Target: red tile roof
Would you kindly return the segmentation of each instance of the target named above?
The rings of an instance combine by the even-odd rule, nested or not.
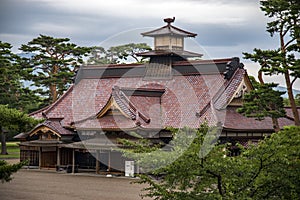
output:
[[[225,79],[222,73],[202,73],[181,76],[177,75],[169,79],[150,79],[145,80],[143,76],[131,77],[99,78],[83,78],[76,84],[69,89],[58,101],[49,107],[38,112],[33,113],[33,116],[40,116],[42,112],[46,118],[64,118],[60,123],[62,127],[74,126],[78,129],[126,130],[139,128],[142,129],[162,129],[168,127],[173,127],[180,128],[186,126],[198,128],[201,123],[208,121],[211,125],[220,121],[224,123],[224,128],[240,130],[251,129],[257,130],[262,129],[272,130],[272,124],[267,119],[263,121],[247,118],[235,112],[234,108],[230,107],[226,108],[229,102],[246,74],[245,70],[238,68],[229,80]],[[128,112],[130,117],[119,115],[104,115],[99,118],[95,116],[106,106],[110,98],[114,98],[123,112]],[[280,120],[281,125],[293,124],[292,120],[284,118]],[[227,63],[229,59],[221,59],[215,61],[222,65]],[[199,61],[198,65],[201,67],[201,63],[205,65],[213,61]],[[180,67],[184,67],[187,63],[183,62],[179,62]],[[113,88],[119,88],[119,92],[114,94]]]
[[[202,119],[196,116],[196,112],[200,112],[207,104],[223,85],[229,82],[224,79],[222,74],[210,74],[212,75],[179,76],[175,76],[170,80],[144,80],[142,77],[138,78],[121,78],[99,79],[84,79],[75,86],[72,95],[73,102],[72,103],[73,109],[72,114],[64,114],[67,116],[73,116],[73,119],[65,118],[64,122],[79,121],[84,120],[96,115],[107,103],[112,93],[112,88],[116,86],[124,88],[140,88],[157,89],[165,88],[165,92],[159,97],[140,95],[133,95],[128,97],[131,103],[133,103],[137,109],[146,116],[150,118],[150,123],[146,123],[144,119],[140,125],[143,128],[179,127],[187,126],[198,127]],[[111,125],[108,125],[108,117],[105,118],[97,120],[93,119],[89,122],[85,122],[85,124],[92,123],[97,123],[91,127],[98,127],[100,122],[102,128],[112,128],[117,126],[113,120]],[[122,122],[122,126],[129,128],[133,128],[137,125],[130,119]],[[58,113],[55,108],[52,113]]]
[[[246,71],[241,69],[238,69],[233,76],[235,78],[230,79],[222,88],[221,87],[218,93],[214,98],[214,105],[216,109],[222,109],[226,108],[227,105],[234,95],[234,94],[241,83],[246,73]]]
[[[250,132],[261,131],[273,132],[273,127],[271,118],[267,117],[263,120],[259,121],[254,118],[248,118],[237,112],[236,109],[239,108],[234,106],[230,106],[226,108],[226,116],[224,126],[225,129],[231,130],[250,131]],[[287,118],[279,118],[279,125],[282,129],[283,126],[294,125],[294,121]],[[287,111],[289,112],[290,109],[288,107]]]

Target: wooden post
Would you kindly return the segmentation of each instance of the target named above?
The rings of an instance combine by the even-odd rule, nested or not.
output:
[[[99,174],[100,168],[100,164],[99,157],[100,153],[99,150],[96,150],[96,174]]]
[[[39,169],[41,169],[42,161],[42,147],[39,147]]]
[[[108,154],[108,172],[110,172],[111,158],[111,152],[109,149]]]
[[[72,172],[74,175],[75,171],[75,150],[73,147],[72,158]]]
[[[61,150],[58,146],[57,149],[57,166],[59,167],[61,164],[61,154],[60,156],[61,152]]]

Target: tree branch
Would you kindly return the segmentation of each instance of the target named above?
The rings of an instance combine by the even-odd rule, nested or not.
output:
[[[292,88],[294,83],[297,79],[297,77],[294,77],[293,81],[292,79],[290,86],[291,84],[291,88]]]
[[[287,29],[283,31],[283,28],[281,29],[283,33],[282,34],[283,37],[288,33],[289,29],[288,27]]]
[[[238,190],[238,192],[240,192],[245,189],[252,183],[254,182],[254,181],[259,175],[263,168],[263,160],[264,159],[260,158],[260,165],[258,171],[251,179],[246,185]]]
[[[218,184],[217,185],[219,193],[221,196],[224,196],[224,193],[222,189],[222,179],[221,175],[215,173],[210,170],[206,170],[206,172],[212,175],[217,178]]]
[[[290,44],[296,40],[296,38],[295,38],[293,39],[292,39],[285,44],[284,46],[285,50],[288,46]]]

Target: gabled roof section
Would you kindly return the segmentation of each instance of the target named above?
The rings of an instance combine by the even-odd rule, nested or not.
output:
[[[226,107],[234,97],[235,94],[242,83],[246,73],[244,69],[237,69],[230,80],[228,81],[224,87],[220,89],[220,90],[216,95],[213,100],[215,108],[218,109],[222,109],[226,108]]]
[[[147,115],[137,108],[137,107],[119,87],[116,86],[112,88],[112,93],[110,98],[105,106],[101,109],[97,115],[97,118],[101,118],[103,116],[110,110],[118,109],[124,116],[131,119],[136,121],[137,124],[141,124],[140,119],[141,119],[146,123],[150,123],[150,119]]]
[[[40,131],[45,132],[49,131],[58,136],[59,137],[61,137],[63,135],[71,135],[75,134],[71,131],[62,127],[62,126],[59,121],[62,119],[51,119],[53,120],[48,120],[40,124],[39,124],[30,131],[28,133],[29,136],[31,136],[38,133]]]
[[[111,96],[108,101],[106,105],[102,108],[96,116],[98,117],[96,118],[100,118],[107,114],[108,114],[109,111],[119,110],[122,115],[133,120],[135,120],[135,116],[129,109],[121,100],[120,98],[114,96],[116,95],[111,95]]]

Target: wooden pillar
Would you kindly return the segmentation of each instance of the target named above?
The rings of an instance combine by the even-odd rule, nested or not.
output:
[[[42,161],[42,147],[39,147],[39,169],[41,169]]]
[[[61,164],[61,148],[57,147],[57,166],[60,166]]]
[[[100,168],[100,163],[99,159],[100,151],[98,150],[96,150],[96,174],[99,174]]]
[[[109,149],[108,154],[108,170],[106,171],[110,172],[111,164],[111,152]]]
[[[72,156],[72,172],[74,175],[75,171],[75,150],[73,147]]]

